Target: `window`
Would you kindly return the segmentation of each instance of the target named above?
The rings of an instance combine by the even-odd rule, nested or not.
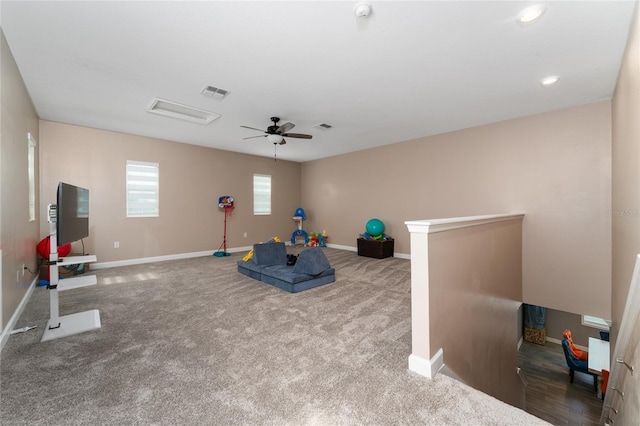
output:
[[[254,174],[253,178],[254,210],[254,215],[271,215],[271,175],[262,175]]]
[[[35,156],[35,152],[36,142],[30,132],[27,136],[28,142],[28,175],[29,197],[28,201],[29,217],[29,221],[35,221]]]
[[[126,166],[127,217],[159,217],[159,164],[146,162],[132,161],[128,160]]]
[[[601,318],[591,316],[587,315],[582,315],[581,325],[582,325],[608,331],[610,328],[609,322]]]

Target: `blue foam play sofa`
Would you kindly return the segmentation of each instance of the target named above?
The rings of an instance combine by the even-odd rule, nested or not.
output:
[[[291,266],[287,265],[287,254],[285,244],[281,243],[272,243],[254,244],[252,258],[247,261],[240,260],[237,262],[238,272],[255,279],[289,292],[295,293],[330,283],[335,281],[335,270],[330,264],[321,247],[316,247],[305,249],[299,254],[295,265]]]

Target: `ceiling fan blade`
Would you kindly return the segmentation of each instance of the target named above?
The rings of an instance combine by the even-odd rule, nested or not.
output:
[[[311,139],[313,135],[294,133],[282,133],[282,136],[285,137],[301,138],[304,139]]]
[[[295,125],[295,124],[288,122],[278,127],[278,128],[276,132],[279,133],[281,133],[286,132],[296,126]]]
[[[242,126],[239,126],[245,128],[255,130],[262,132],[266,132],[262,129],[259,129],[247,126],[240,125]]]
[[[243,138],[243,140],[255,138],[265,137],[268,135],[257,135],[259,136],[255,136]]]
[[[281,139],[283,140],[278,144],[283,145],[287,143],[285,139]]]

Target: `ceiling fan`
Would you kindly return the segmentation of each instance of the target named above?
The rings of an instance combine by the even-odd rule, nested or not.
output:
[[[268,140],[274,144],[278,144],[282,145],[287,144],[283,137],[288,137],[306,139],[311,139],[312,135],[297,133],[288,133],[288,131],[295,127],[295,124],[288,122],[278,126],[280,119],[279,117],[271,117],[270,119],[274,124],[270,126],[265,130],[267,131],[247,126],[241,126],[241,127],[263,132],[266,134],[264,135],[255,136],[243,138],[248,139],[260,137],[267,137]]]

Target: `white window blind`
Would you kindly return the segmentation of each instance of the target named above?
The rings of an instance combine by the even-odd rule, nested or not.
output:
[[[159,217],[159,164],[128,160],[126,165],[127,205],[127,217]]]
[[[271,175],[262,175],[254,174],[253,178],[254,210],[254,215],[271,215]]]
[[[35,192],[35,155],[36,141],[29,132],[27,136],[28,144],[28,174],[29,196],[28,204],[29,210],[29,221],[35,221]]]

